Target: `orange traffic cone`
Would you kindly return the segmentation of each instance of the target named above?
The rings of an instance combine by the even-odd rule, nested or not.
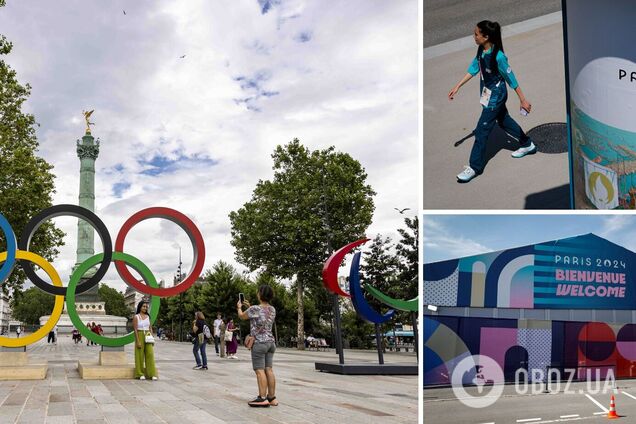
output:
[[[616,419],[621,417],[616,413],[615,400],[614,395],[611,395],[610,404],[610,408],[607,417],[609,419]]]

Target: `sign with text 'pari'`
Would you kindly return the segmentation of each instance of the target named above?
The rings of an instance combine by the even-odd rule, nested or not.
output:
[[[563,0],[564,32],[564,41],[566,64],[567,111],[570,137],[570,162],[573,206],[578,209],[636,209],[636,124],[633,107],[636,103],[636,50],[632,44],[636,36],[636,26],[632,23],[636,12],[636,6],[633,0],[614,0],[610,2],[602,2],[595,0]],[[600,37],[589,29],[597,27],[600,22],[611,23],[612,28]]]

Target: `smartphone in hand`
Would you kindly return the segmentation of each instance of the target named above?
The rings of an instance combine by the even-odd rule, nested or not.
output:
[[[239,300],[241,304],[243,304],[245,300],[244,298],[244,294],[243,293],[239,293]]]

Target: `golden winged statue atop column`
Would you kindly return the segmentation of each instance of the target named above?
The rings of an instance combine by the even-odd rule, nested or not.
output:
[[[91,133],[90,128],[91,125],[95,125],[94,123],[89,120],[94,111],[95,110],[93,110],[87,111],[83,111],[83,113],[86,123],[86,133],[90,134]]]

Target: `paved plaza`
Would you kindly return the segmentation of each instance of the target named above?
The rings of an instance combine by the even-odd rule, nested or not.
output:
[[[239,348],[237,361],[216,356],[213,345],[207,346],[209,371],[196,371],[190,343],[157,341],[156,356],[159,378],[157,382],[133,380],[81,380],[77,370],[77,360],[97,362],[101,346],[74,345],[69,335],[60,335],[58,345],[47,344],[45,339],[26,348],[31,362],[48,360],[49,368],[46,380],[0,382],[0,423],[235,423],[288,424],[315,423],[417,423],[418,395],[417,376],[344,376],[314,371],[314,361],[338,361],[335,352],[301,351],[279,348],[275,356],[274,368],[277,379],[277,396],[280,406],[265,408],[251,408],[245,403],[258,393],[248,350]],[[345,351],[346,363],[377,362],[377,351]],[[417,363],[414,353],[385,353],[385,363]],[[129,360],[133,363],[132,344],[125,347]]]

